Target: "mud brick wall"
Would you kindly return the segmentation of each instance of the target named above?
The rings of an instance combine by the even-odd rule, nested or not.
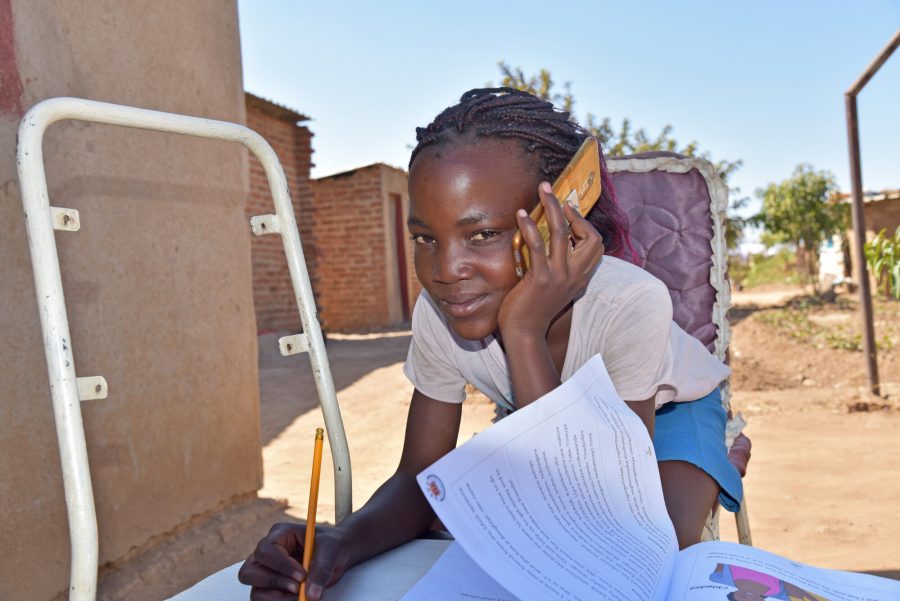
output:
[[[271,144],[283,166],[290,191],[303,249],[314,292],[317,291],[315,218],[310,173],[312,165],[312,134],[308,128],[297,123],[307,120],[305,116],[250,94],[246,94],[247,125],[260,134]],[[253,292],[258,331],[263,332],[278,330],[300,330],[299,316],[281,239],[277,234],[252,238],[252,253]],[[267,179],[259,160],[250,155],[250,190],[246,204],[247,220],[256,215],[273,214],[275,210]]]

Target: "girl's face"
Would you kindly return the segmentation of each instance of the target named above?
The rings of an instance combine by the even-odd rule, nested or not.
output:
[[[504,298],[517,282],[511,243],[517,230],[515,215],[518,209],[530,210],[537,201],[537,187],[540,181],[534,158],[523,151],[521,140],[461,138],[421,150],[411,167],[409,176],[410,208],[408,224],[414,245],[416,275],[457,334],[466,339],[475,340],[484,338],[496,331],[498,312]]]

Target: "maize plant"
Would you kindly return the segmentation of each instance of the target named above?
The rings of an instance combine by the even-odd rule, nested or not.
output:
[[[873,275],[883,288],[886,294],[900,301],[900,227],[898,227],[892,236],[888,236],[884,228],[870,241],[866,242],[864,248],[867,264]]]

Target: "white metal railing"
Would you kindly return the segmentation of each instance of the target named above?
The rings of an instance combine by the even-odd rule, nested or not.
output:
[[[276,209],[276,214],[251,217],[251,227],[254,235],[281,234],[303,329],[301,334],[281,338],[279,347],[283,356],[307,351],[309,355],[334,461],[336,522],[343,520],[352,510],[350,458],[349,452],[296,222],[283,169],[273,149],[259,134],[242,125],[75,98],[53,98],[38,103],[26,113],[18,130],[17,166],[27,230],[61,461],[72,549],[69,594],[70,601],[95,601],[98,561],[97,523],[80,404],[82,400],[107,398],[107,383],[102,376],[80,377],[76,375],[54,231],[78,231],[80,224],[78,211],[50,206],[42,153],[42,142],[45,130],[54,122],[71,119],[230,141],[243,145],[257,157],[265,170]]]

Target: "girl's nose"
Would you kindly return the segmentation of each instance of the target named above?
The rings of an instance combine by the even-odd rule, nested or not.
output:
[[[448,245],[437,252],[433,266],[432,277],[435,282],[448,284],[457,282],[462,279],[466,279],[472,274],[472,268],[465,250],[457,245]]]

